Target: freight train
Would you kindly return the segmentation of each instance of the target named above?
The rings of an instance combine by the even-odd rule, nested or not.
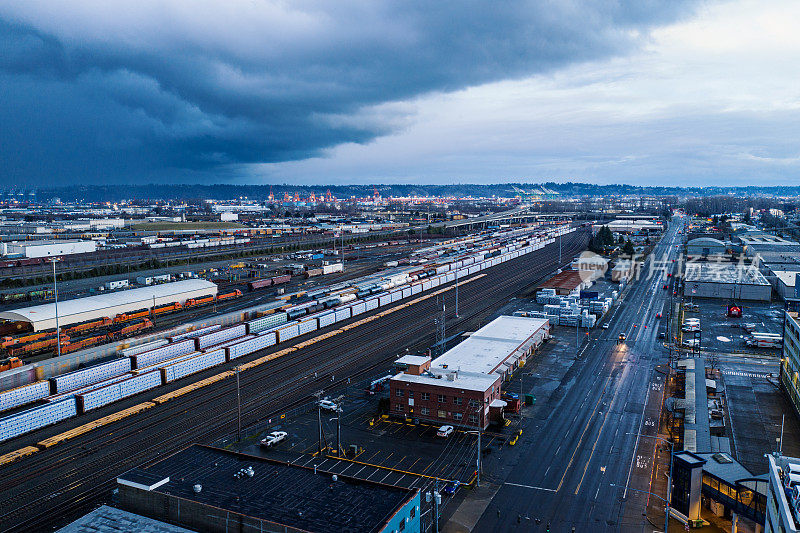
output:
[[[80,338],[73,338],[64,332],[59,335],[49,331],[46,337],[38,337],[33,341],[17,344],[6,344],[7,352],[12,356],[32,355],[49,350],[54,350],[60,339],[61,353],[68,353],[107,342],[131,336],[153,327],[152,321],[147,317],[127,325],[121,328]]]
[[[386,279],[368,289],[379,292],[353,300],[352,295],[328,296],[293,306],[226,328],[216,325],[170,337],[165,341],[150,343],[146,350],[132,349],[123,357],[0,393],[0,411],[42,401],[46,403],[0,419],[0,442],[4,441],[190,375],[256,352],[437,287],[542,248],[573,229],[562,227],[533,239],[523,239],[514,245],[501,247],[501,255],[488,258],[481,252],[445,264],[429,265],[401,279]]]
[[[222,294],[187,300],[185,304],[175,302],[154,307],[118,314],[112,318],[104,317],[66,326],[60,330],[61,336],[62,354],[95,345],[104,341],[127,337],[144,329],[149,329],[153,327],[151,320],[153,317],[211,303],[215,301],[224,301],[242,296],[240,289]],[[0,339],[0,348],[12,355],[33,355],[56,347],[56,332],[51,330],[42,332],[28,332],[5,336]],[[84,335],[97,330],[118,327],[106,333],[100,333],[78,340],[69,340],[79,335]]]

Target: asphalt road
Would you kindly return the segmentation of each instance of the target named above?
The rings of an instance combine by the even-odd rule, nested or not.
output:
[[[642,278],[631,285],[623,302],[613,310],[609,329],[596,329],[591,335],[578,359],[546,402],[536,406],[536,417],[527,420],[523,437],[515,447],[516,456],[487,481],[499,488],[474,531],[593,531],[650,531],[656,528],[651,525],[644,529],[643,511],[647,495],[624,487],[648,487],[655,440],[637,437],[637,433],[654,430],[662,389],[655,366],[666,359],[656,336],[659,320],[654,317],[662,308],[666,297],[660,276],[648,277],[649,267],[642,268]],[[673,223],[650,257],[676,257],[677,230]],[[627,343],[617,344],[618,333],[627,333]],[[648,395],[655,399],[646,413]]]
[[[29,531],[61,524],[109,497],[116,476],[135,466],[146,464],[195,442],[210,442],[235,430],[235,390],[230,380],[223,380],[112,424],[19,460],[4,467],[0,483],[0,530]],[[340,335],[332,337],[242,373],[242,422],[246,427],[308,400],[312,391],[345,385],[348,377],[361,375],[391,361],[408,346],[433,342],[432,318],[440,312],[436,298],[431,298]],[[556,268],[557,244],[551,244],[539,252],[513,260],[475,276],[476,280],[460,287],[461,319],[451,322],[454,329],[474,328],[509,298],[535,284]],[[203,372],[176,384],[99,409],[94,413],[40,430],[0,446],[0,453],[28,445],[79,425],[229,368],[230,364]],[[588,239],[585,232],[564,238],[564,262],[584,248]],[[281,346],[238,360],[242,363],[286,346]]]

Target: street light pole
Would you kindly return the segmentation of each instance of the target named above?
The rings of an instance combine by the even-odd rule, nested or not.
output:
[[[60,332],[58,312],[58,292],[57,285],[56,264],[57,258],[53,258],[51,261],[53,266],[53,274],[54,294],[55,312],[55,316],[57,339],[57,355],[60,356],[61,355]]]

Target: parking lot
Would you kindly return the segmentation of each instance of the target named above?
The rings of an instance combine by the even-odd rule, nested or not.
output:
[[[778,302],[769,303],[757,302],[737,303],[742,307],[743,313],[741,318],[732,318],[727,316],[727,308],[728,302],[722,300],[702,299],[695,298],[692,302],[700,307],[698,312],[684,311],[684,320],[690,318],[699,318],[701,325],[701,345],[704,351],[724,353],[749,353],[779,356],[780,349],[755,348],[747,346],[746,341],[748,334],[741,326],[745,324],[755,324],[755,331],[761,332],[782,334],[783,326],[783,316],[782,305]]]

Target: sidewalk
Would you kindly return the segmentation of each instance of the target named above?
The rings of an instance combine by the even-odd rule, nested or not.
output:
[[[483,482],[480,487],[471,489],[454,513],[441,528],[442,533],[459,533],[470,532],[474,529],[482,515],[495,495],[500,490],[500,485]]]

